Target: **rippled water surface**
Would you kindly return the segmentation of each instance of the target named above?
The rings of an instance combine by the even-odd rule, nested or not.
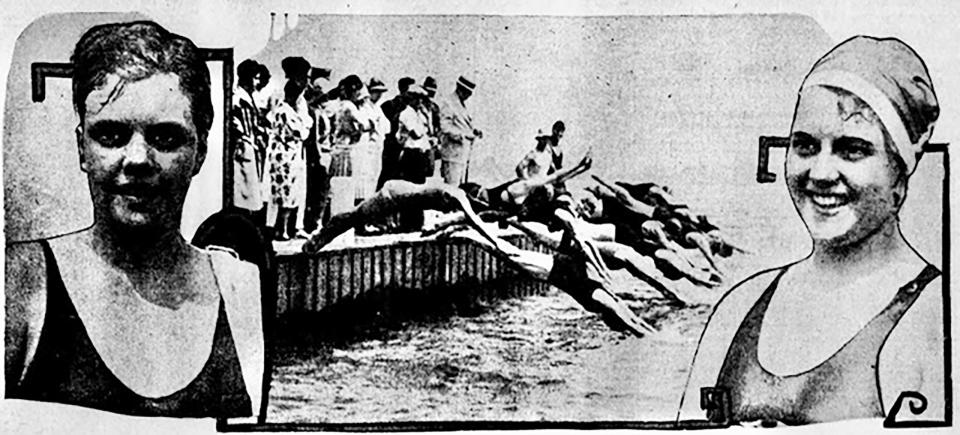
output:
[[[633,308],[662,330],[653,337],[637,338],[613,331],[563,293],[552,289],[548,294],[498,302],[474,316],[454,316],[447,319],[412,322],[397,330],[381,332],[381,336],[334,346],[285,346],[281,353],[282,362],[275,373],[268,421],[349,422],[429,420],[617,420],[670,419],[675,412],[692,353],[708,311],[705,306],[676,310],[657,302],[631,301]]]

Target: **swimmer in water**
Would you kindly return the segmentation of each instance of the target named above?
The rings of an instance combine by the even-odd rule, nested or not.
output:
[[[453,237],[467,238],[476,242],[499,259],[509,262],[535,279],[548,283],[570,295],[589,312],[600,314],[603,321],[614,330],[621,331],[626,330],[638,337],[654,333],[658,330],[634,314],[612,290],[611,278],[598,248],[591,241],[577,240],[570,231],[565,231],[563,239],[553,255],[538,252],[522,250],[504,241],[497,246],[471,232],[456,232]]]

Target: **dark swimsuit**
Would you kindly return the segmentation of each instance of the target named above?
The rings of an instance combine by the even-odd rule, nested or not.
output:
[[[20,383],[7,382],[7,397],[23,399],[70,404],[130,415],[180,417],[238,417],[252,415],[251,402],[245,388],[240,365],[222,299],[219,304],[218,315],[211,353],[200,373],[184,388],[169,395],[157,398],[148,398],[135,393],[120,381],[105,364],[94,347],[64,285],[54,256],[46,241],[42,241],[47,271],[47,304],[45,317],[35,355]]]
[[[605,281],[601,273],[580,248],[574,245],[575,242],[568,232],[564,232],[563,238],[553,257],[554,262],[549,274],[548,281],[552,283],[563,283],[567,285],[560,289],[569,294],[582,306],[588,311],[596,313],[602,312],[602,305],[592,299],[593,290],[605,288]]]
[[[757,344],[765,312],[782,276],[786,269],[782,270],[747,314],[734,337],[723,364],[717,383],[718,387],[729,389],[733,421],[777,421],[789,424],[801,424],[883,416],[877,369],[881,349],[888,336],[928,283],[941,273],[929,264],[915,279],[901,287],[890,303],[832,356],[814,368],[795,375],[777,376],[760,366],[757,356]]]

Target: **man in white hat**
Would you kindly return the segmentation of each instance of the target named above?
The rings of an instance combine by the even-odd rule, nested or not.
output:
[[[465,105],[465,101],[471,97],[476,86],[474,82],[461,75],[457,80],[455,92],[440,104],[440,156],[442,161],[441,174],[445,183],[452,185],[462,184],[469,159],[470,150],[475,139],[482,137],[482,132],[473,126],[472,118]]]

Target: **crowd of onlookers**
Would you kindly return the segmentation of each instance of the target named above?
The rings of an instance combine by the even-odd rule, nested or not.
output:
[[[260,224],[273,229],[273,238],[280,240],[306,236],[320,228],[330,215],[348,210],[378,189],[389,179],[399,179],[420,183],[433,176],[439,161],[439,174],[446,184],[459,185],[464,180],[473,141],[483,135],[475,126],[465,104],[476,88],[474,81],[460,76],[452,93],[439,98],[435,78],[427,76],[421,84],[409,76],[398,79],[396,96],[388,101],[380,101],[389,88],[375,76],[364,81],[356,75],[347,75],[334,86],[329,69],[314,67],[302,57],[287,57],[280,63],[286,78],[280,94],[270,94],[264,90],[271,78],[267,66],[248,59],[238,65],[230,134],[233,156],[233,205],[249,211]],[[410,214],[358,229],[363,232],[415,229],[422,225],[422,215]]]
[[[262,92],[271,76],[266,66],[247,59],[237,67],[238,87],[234,100],[231,138],[234,144],[233,205],[249,211],[260,224],[272,230],[274,239],[308,238],[327,223],[331,215],[346,213],[378,191],[390,179],[422,184],[437,171],[445,184],[461,188],[480,212],[497,209],[519,215],[526,220],[553,222],[556,209],[567,209],[582,220],[617,224],[617,240],[658,261],[658,267],[706,284],[715,284],[719,278],[714,254],[729,255],[729,247],[704,217],[690,213],[687,207],[654,184],[629,185],[608,183],[595,176],[600,185],[573,196],[562,181],[583,172],[576,167],[564,169],[560,144],[567,126],[560,120],[535,135],[536,144],[516,166],[516,178],[487,189],[466,181],[471,143],[483,134],[475,127],[465,104],[475,90],[475,83],[461,75],[453,93],[444,98],[437,98],[437,81],[428,75],[421,84],[409,77],[398,79],[396,97],[381,101],[388,88],[378,77],[364,81],[355,75],[347,75],[334,86],[330,80],[331,70],[313,67],[302,57],[287,57],[280,63],[286,77],[281,96]],[[422,230],[423,212],[412,209],[374,223],[356,223],[357,234]],[[700,250],[710,263],[702,269],[685,254],[686,249]]]

